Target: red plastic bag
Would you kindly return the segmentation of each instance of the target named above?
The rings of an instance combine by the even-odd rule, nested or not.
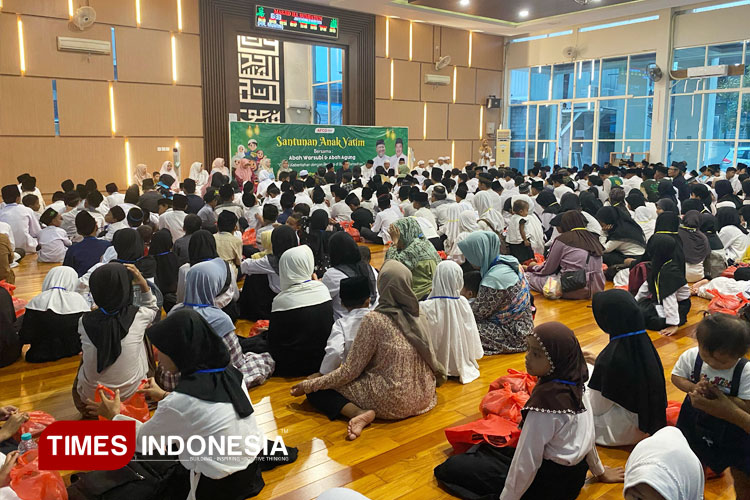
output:
[[[268,329],[270,321],[261,319],[255,321],[255,323],[249,332],[248,337],[253,337],[259,335],[263,331]]]
[[[709,305],[708,309],[709,313],[723,313],[733,315],[737,315],[738,311],[746,304],[750,302],[740,293],[736,295],[726,295],[721,293],[714,289],[710,289],[706,291],[714,296]]]
[[[446,260],[447,258],[447,254],[443,251],[437,251],[438,254],[442,260]]]
[[[37,439],[45,428],[55,422],[55,418],[51,415],[42,411],[28,411],[29,419],[25,423],[24,422],[13,437],[20,443],[22,433],[30,433],[33,439]]]
[[[63,479],[57,471],[39,470],[37,450],[30,450],[19,457],[17,463],[10,472],[11,488],[22,500],[67,500],[68,496]]]
[[[503,388],[489,392],[483,399],[479,408],[483,416],[496,415],[516,423],[520,423],[522,418],[521,410],[528,400],[530,395],[524,392],[513,392],[508,384],[504,384]]]
[[[682,403],[677,401],[673,401],[669,400],[666,411],[667,425],[672,426],[676,426],[677,421],[681,410]]]
[[[144,395],[136,392],[128,399],[121,402],[120,414],[126,416],[133,418],[142,422],[145,422],[150,419],[150,415],[147,403]],[[95,398],[95,402],[100,402],[99,389],[102,389],[112,399],[115,395],[114,391],[100,384],[97,387]],[[142,381],[138,389],[144,388],[146,381]],[[100,416],[98,420],[108,420]]]
[[[728,267],[722,272],[721,276],[724,277],[730,278],[734,279],[734,274],[738,268],[743,267],[748,267],[750,264],[744,263],[737,263],[733,265]]]
[[[463,453],[472,446],[479,443],[484,442],[496,447],[516,447],[521,432],[517,424],[499,416],[491,414],[484,418],[462,425],[445,429],[445,434],[447,439],[452,446],[455,453]]]
[[[497,379],[490,384],[489,392],[501,389],[506,384],[508,384],[513,392],[525,392],[530,394],[534,388],[537,382],[537,377],[528,374],[528,373],[519,371],[512,369],[507,369],[508,375],[502,376]]]
[[[544,256],[538,253],[535,253],[534,256],[534,260],[537,265],[543,265],[545,261],[545,260]]]
[[[247,245],[256,246],[256,232],[255,228],[249,228],[243,232],[242,237],[242,242],[243,246]]]
[[[16,317],[17,319],[25,313],[25,308],[28,302],[23,299],[13,297],[16,286],[11,284],[4,280],[0,281],[0,287],[5,288],[8,292],[12,299]]]

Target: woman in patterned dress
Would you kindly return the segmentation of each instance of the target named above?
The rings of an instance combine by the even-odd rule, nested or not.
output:
[[[485,355],[521,352],[526,350],[526,338],[534,328],[532,311],[533,305],[528,281],[520,268],[518,261],[513,256],[499,254],[500,246],[500,239],[495,233],[487,231],[477,231],[457,244],[470,264],[480,269],[482,279],[478,294],[472,305]]]

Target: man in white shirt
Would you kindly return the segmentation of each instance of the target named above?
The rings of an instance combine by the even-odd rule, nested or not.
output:
[[[561,201],[563,195],[567,193],[574,193],[572,189],[563,184],[562,174],[554,174],[549,178],[552,182],[554,187],[553,191],[558,203]]]
[[[376,215],[371,230],[365,227],[361,227],[360,232],[361,236],[366,240],[372,243],[379,244],[384,244],[391,241],[389,230],[392,223],[403,217],[397,206],[395,208],[391,206],[391,197],[387,194],[383,194],[378,197],[378,206],[380,210]]]
[[[383,138],[376,141],[376,151],[377,155],[372,160],[373,164],[373,168],[376,168],[380,166],[385,166],[385,162],[391,159],[385,155],[386,150]]]
[[[107,208],[110,209],[123,203],[124,203],[125,198],[124,194],[119,193],[117,185],[114,183],[110,183],[105,186],[105,188],[108,194],[105,198]]]
[[[375,169],[374,168],[374,164],[373,160],[367,160],[366,164],[361,167],[361,177],[363,185],[366,185],[370,180],[373,177]]]
[[[445,163],[445,161],[444,157],[440,156],[439,158],[438,156],[437,167],[444,172],[446,171],[447,166]]]
[[[171,232],[173,242],[185,235],[184,226],[184,222],[186,215],[185,209],[187,208],[187,197],[177,193],[173,198],[173,203],[172,208],[168,209],[163,213],[159,215],[158,226],[159,229],[167,229]]]
[[[344,201],[348,193],[340,186],[332,186],[331,191],[334,196],[335,203],[331,206],[330,213],[331,219],[341,222],[350,221],[352,210]]]
[[[2,188],[2,198],[5,206],[0,212],[0,222],[4,222],[9,225],[13,234],[13,239],[18,248],[27,253],[36,253],[38,244],[37,238],[41,232],[41,228],[39,223],[31,209],[20,204],[20,191],[16,185],[7,185]]]

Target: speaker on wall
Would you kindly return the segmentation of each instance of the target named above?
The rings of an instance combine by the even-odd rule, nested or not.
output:
[[[493,95],[491,95],[487,97],[486,103],[486,107],[489,109],[494,109],[501,108],[502,106],[502,99],[497,97]]]

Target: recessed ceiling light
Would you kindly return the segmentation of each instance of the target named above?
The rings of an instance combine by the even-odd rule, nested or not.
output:
[[[529,16],[529,11],[527,10],[521,10],[519,13],[519,17],[520,17],[524,18]]]
[[[470,0],[460,0],[459,3],[462,6],[468,6],[470,4]]]

